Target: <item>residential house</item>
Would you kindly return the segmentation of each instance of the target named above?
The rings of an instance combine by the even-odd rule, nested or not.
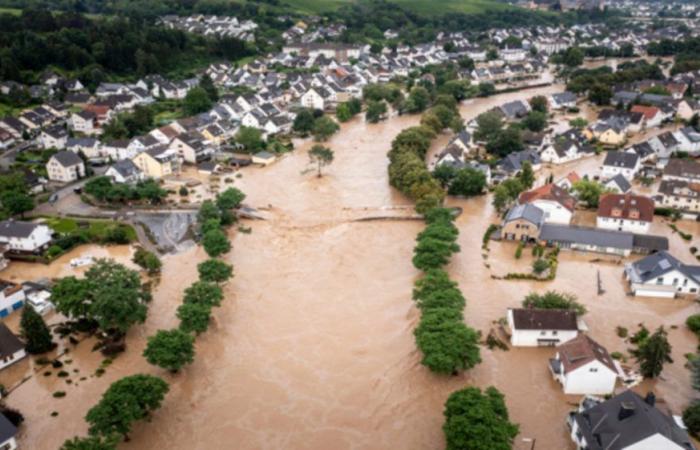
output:
[[[51,157],[46,165],[49,180],[67,183],[72,182],[84,177],[86,173],[85,165],[83,161],[77,154],[70,151],[65,150],[57,153],[52,156]]]
[[[560,93],[551,94],[548,99],[549,101],[550,108],[554,110],[560,110],[564,109],[575,108],[577,104],[577,98],[575,94],[567,91]]]
[[[644,127],[649,128],[656,127],[660,126],[664,118],[659,108],[654,106],[634,105],[630,110],[630,112],[635,113],[641,113],[644,118]]]
[[[700,213],[700,182],[691,182],[684,180],[672,179],[674,180],[662,180],[658,190],[659,205],[665,208],[669,208],[689,213]]]
[[[622,120],[618,118],[611,118],[605,121],[598,121],[587,128],[584,132],[587,139],[591,140],[595,139],[602,144],[612,146],[618,146],[625,143],[627,136],[627,124]]]
[[[178,155],[176,151],[171,149],[165,145],[159,145],[142,152],[133,157],[132,160],[145,177],[159,179],[165,176],[179,172],[180,167],[180,163]]]
[[[252,156],[252,161],[254,164],[258,164],[266,166],[272,163],[276,160],[276,157],[272,152],[262,151],[257,153]]]
[[[581,334],[573,339],[558,346],[556,356],[549,360],[549,367],[555,380],[561,384],[565,395],[608,395],[613,393],[618,378],[622,370],[604,347],[586,335]]]
[[[664,169],[662,177],[663,180],[667,180],[686,181],[692,183],[700,183],[700,164],[691,159],[680,159],[672,158]]]
[[[507,316],[508,329],[511,335],[511,346],[520,347],[555,346],[569,341],[577,337],[582,326],[579,322],[576,314],[573,310],[553,309],[508,309]]]
[[[20,284],[0,279],[0,318],[6,317],[14,311],[19,309],[24,305],[25,297],[25,293]]]
[[[18,432],[17,428],[7,418],[4,414],[0,413],[0,449],[7,450],[15,450],[19,448],[15,438]],[[13,340],[8,342],[8,349],[11,350],[13,345],[18,345]],[[6,353],[1,350],[0,349],[0,353]],[[17,361],[14,357],[12,361]],[[8,357],[8,363],[9,361],[9,355]]]
[[[647,197],[631,194],[606,194],[600,197],[598,209],[596,224],[598,228],[611,230],[624,231],[643,234],[647,233],[653,220],[655,204],[653,200]]]
[[[202,134],[198,132],[190,132],[179,135],[170,143],[169,148],[174,151],[183,158],[186,163],[196,164],[210,158],[214,151],[213,147],[207,142]]]
[[[468,154],[472,146],[472,136],[470,133],[463,129],[454,136],[449,142],[448,147],[451,145],[454,145],[461,149],[464,154]]]
[[[61,126],[51,126],[53,127],[46,128],[42,130],[39,136],[39,142],[44,149],[54,149],[61,150],[65,148],[68,138],[68,133],[66,129]]]
[[[534,241],[538,238],[540,231],[545,219],[545,214],[543,210],[532,204],[520,204],[511,208],[504,219],[500,232],[502,239],[526,242]]]
[[[556,184],[560,187],[568,191],[572,190],[575,183],[582,181],[580,176],[576,171],[572,171],[565,177],[557,181]]]
[[[0,221],[0,244],[5,244],[9,251],[37,253],[47,248],[52,239],[52,230],[46,225],[20,221],[10,220]]]
[[[676,113],[678,117],[682,119],[687,121],[691,120],[693,116],[700,113],[700,102],[694,99],[684,99],[677,103],[677,109]]]
[[[614,177],[619,174],[625,177],[626,179],[631,180],[636,176],[641,166],[640,157],[635,153],[616,151],[611,151],[606,154],[602,169],[602,178],[606,180]]]
[[[99,128],[96,114],[90,111],[85,110],[71,114],[70,122],[72,129],[76,132],[91,135],[101,133],[102,130]]]
[[[540,229],[539,242],[544,245],[557,246],[563,249],[569,249],[587,252],[591,252],[622,256],[629,256],[632,252],[639,253],[648,253],[668,249],[668,239],[661,236],[646,235],[617,231],[577,226],[570,226],[554,224],[546,224]]]
[[[8,131],[0,127],[0,152],[10,148],[11,146],[15,144],[16,140],[14,136]]]
[[[0,370],[1,370],[21,360],[27,355],[25,351],[25,346],[10,330],[4,323],[0,323]],[[3,420],[7,420],[4,415],[0,413],[0,442],[6,442],[14,439],[6,439],[10,435],[7,424]],[[12,447],[0,447],[4,450],[14,448]],[[17,433],[15,428],[14,433]]]
[[[624,194],[628,193],[631,189],[631,185],[627,179],[623,175],[619,174],[611,178],[602,185],[607,189],[615,193]]]
[[[524,117],[529,113],[530,109],[530,105],[526,101],[520,100],[517,100],[509,102],[503,104],[498,108],[502,113],[507,120],[513,120],[520,119]]]
[[[627,263],[624,270],[625,278],[629,283],[631,292],[636,296],[673,298],[677,295],[692,295],[697,296],[700,288],[700,265],[686,265],[665,251],[660,251],[633,263]]]
[[[553,183],[551,183],[529,191],[521,193],[518,200],[520,204],[530,204],[536,206],[544,212],[544,223],[570,224],[575,209],[576,199],[568,193],[569,192]]]
[[[570,415],[568,420],[571,430],[571,437],[578,450],[696,450],[686,430],[680,427],[678,422],[655,407],[655,397],[651,393],[644,399],[630,389],[612,398],[590,407],[584,407],[577,412]]]
[[[101,144],[97,139],[89,137],[84,138],[68,138],[66,145],[66,150],[78,154],[82,153],[87,159],[97,159],[103,157]]]
[[[577,160],[594,154],[594,152],[592,148],[588,146],[583,146],[579,143],[570,139],[563,137],[556,137],[554,142],[544,148],[540,155],[542,161],[555,164],[562,164]]]
[[[530,150],[522,150],[524,151],[515,152],[508,155],[498,163],[498,168],[509,175],[515,175],[522,169],[522,165],[525,161],[529,161],[531,163],[533,170],[539,170],[541,167],[541,160],[539,155],[537,152]]]
[[[114,183],[127,183],[131,184],[143,180],[144,178],[143,174],[140,169],[136,166],[132,160],[128,159],[124,159],[116,162],[105,171],[105,176],[110,177]]]
[[[459,146],[454,144],[450,144],[439,154],[437,156],[436,164],[435,162],[436,167],[442,165],[448,165],[456,168],[460,168],[464,166],[465,162],[465,157],[463,149]]]
[[[326,99],[329,95],[325,89],[317,87],[312,87],[301,96],[300,101],[302,106],[306,108],[316,109],[320,110],[324,110],[326,105]]]

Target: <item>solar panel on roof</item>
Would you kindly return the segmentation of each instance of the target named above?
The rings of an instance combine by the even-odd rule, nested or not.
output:
[[[670,268],[671,266],[670,262],[668,260],[664,259],[662,259],[661,261],[660,259],[659,266],[662,267],[660,268],[665,270]]]

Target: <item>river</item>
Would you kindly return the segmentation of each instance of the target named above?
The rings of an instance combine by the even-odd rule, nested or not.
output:
[[[55,450],[65,438],[87,432],[83,417],[112,381],[137,371],[160,375],[171,384],[171,391],[151,422],[136,425],[129,441],[120,449],[335,449],[444,449],[442,406],[450,393],[468,385],[495,386],[505,393],[512,420],[522,426],[515,449],[531,448],[522,438],[537,438],[537,449],[571,449],[564,420],[576,398],[566,398],[550,376],[546,365],[553,349],[482,350],[483,363],[467,373],[452,378],[433,375],[421,365],[412,332],[420,316],[411,299],[412,284],[419,274],[411,265],[414,238],[424,225],[417,221],[356,221],[383,211],[410,206],[410,202],[388,185],[386,155],[392,138],[404,128],[418,123],[419,117],[402,116],[372,126],[356,118],[326,144],[335,151],[335,160],[321,179],[308,171],[307,142],[298,143],[297,150],[267,168],[245,168],[233,183],[245,191],[252,206],[264,208],[268,221],[247,222],[253,233],[232,232],[233,250],[226,258],[234,264],[235,278],[225,287],[226,301],[214,314],[214,325],[196,340],[196,362],[175,376],[148,365],[140,355],[147,337],[156,330],[176,325],[174,311],[181,301],[181,291],[196,279],[196,264],[206,257],[198,247],[164,258],[164,272],[155,291],[147,322],[128,333],[129,348],[100,377],[92,376],[69,386],[53,376],[35,376],[10,395],[8,402],[26,415],[20,445],[35,450]],[[576,293],[590,311],[586,318],[593,337],[613,351],[628,347],[615,333],[616,325],[681,325],[670,332],[676,363],[667,367],[655,389],[678,411],[691,395],[683,354],[694,351],[697,341],[682,325],[686,315],[699,309],[691,302],[626,298],[617,263],[591,264],[592,255],[561,254],[558,279],[548,284],[491,280],[513,265],[527,265],[527,257],[515,263],[513,245],[493,243],[489,254],[482,254],[481,242],[484,231],[495,218],[488,197],[448,201],[465,209],[459,220],[461,251],[447,268],[468,299],[465,322],[484,333],[530,290],[560,289]],[[560,85],[465,102],[460,109],[465,121],[505,101],[561,91]],[[83,343],[72,354],[73,366],[83,374],[92,374],[102,360]],[[596,271],[600,270],[606,295],[597,296]],[[59,388],[68,392],[64,399],[54,399],[50,394]],[[446,134],[435,141],[434,154],[449,138]],[[697,224],[683,224],[683,228],[700,236]],[[687,250],[678,257],[691,257]]]

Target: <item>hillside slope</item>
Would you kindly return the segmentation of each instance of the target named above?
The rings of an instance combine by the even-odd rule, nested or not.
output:
[[[458,12],[463,13],[478,13],[490,10],[501,10],[514,7],[492,0],[388,0],[416,13],[427,14],[441,14]],[[282,0],[280,3],[302,13],[315,14],[333,10],[345,4],[351,3],[356,0]]]

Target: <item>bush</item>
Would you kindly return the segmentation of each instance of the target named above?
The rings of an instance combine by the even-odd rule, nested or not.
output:
[[[549,268],[549,263],[547,260],[543,259],[538,259],[533,262],[533,272],[538,275],[542,274],[545,271]]]
[[[46,252],[46,257],[50,259],[54,259],[54,258],[59,256],[60,255],[64,252],[64,249],[60,246],[55,244],[50,246]]]
[[[543,294],[532,293],[526,296],[522,303],[523,308],[554,309],[566,309],[575,311],[580,316],[586,313],[586,309],[582,304],[578,303],[576,296],[568,293],[560,293],[556,291],[548,291]]]
[[[519,242],[516,249],[515,254],[515,259],[518,260],[522,257],[522,255],[524,244],[521,242]]]
[[[700,314],[696,314],[689,316],[686,320],[686,326],[694,333],[699,336],[700,336]]]
[[[698,437],[700,434],[700,402],[696,401],[684,410],[682,417],[684,423],[688,430],[693,436]]]
[[[154,274],[160,272],[162,265],[162,263],[158,257],[158,256],[151,252],[146,250],[142,247],[138,247],[133,257],[133,262],[135,263],[144,269],[150,274]]]
[[[179,195],[185,197],[183,196],[187,196],[189,193],[188,189],[184,186],[181,186],[179,189]]]

